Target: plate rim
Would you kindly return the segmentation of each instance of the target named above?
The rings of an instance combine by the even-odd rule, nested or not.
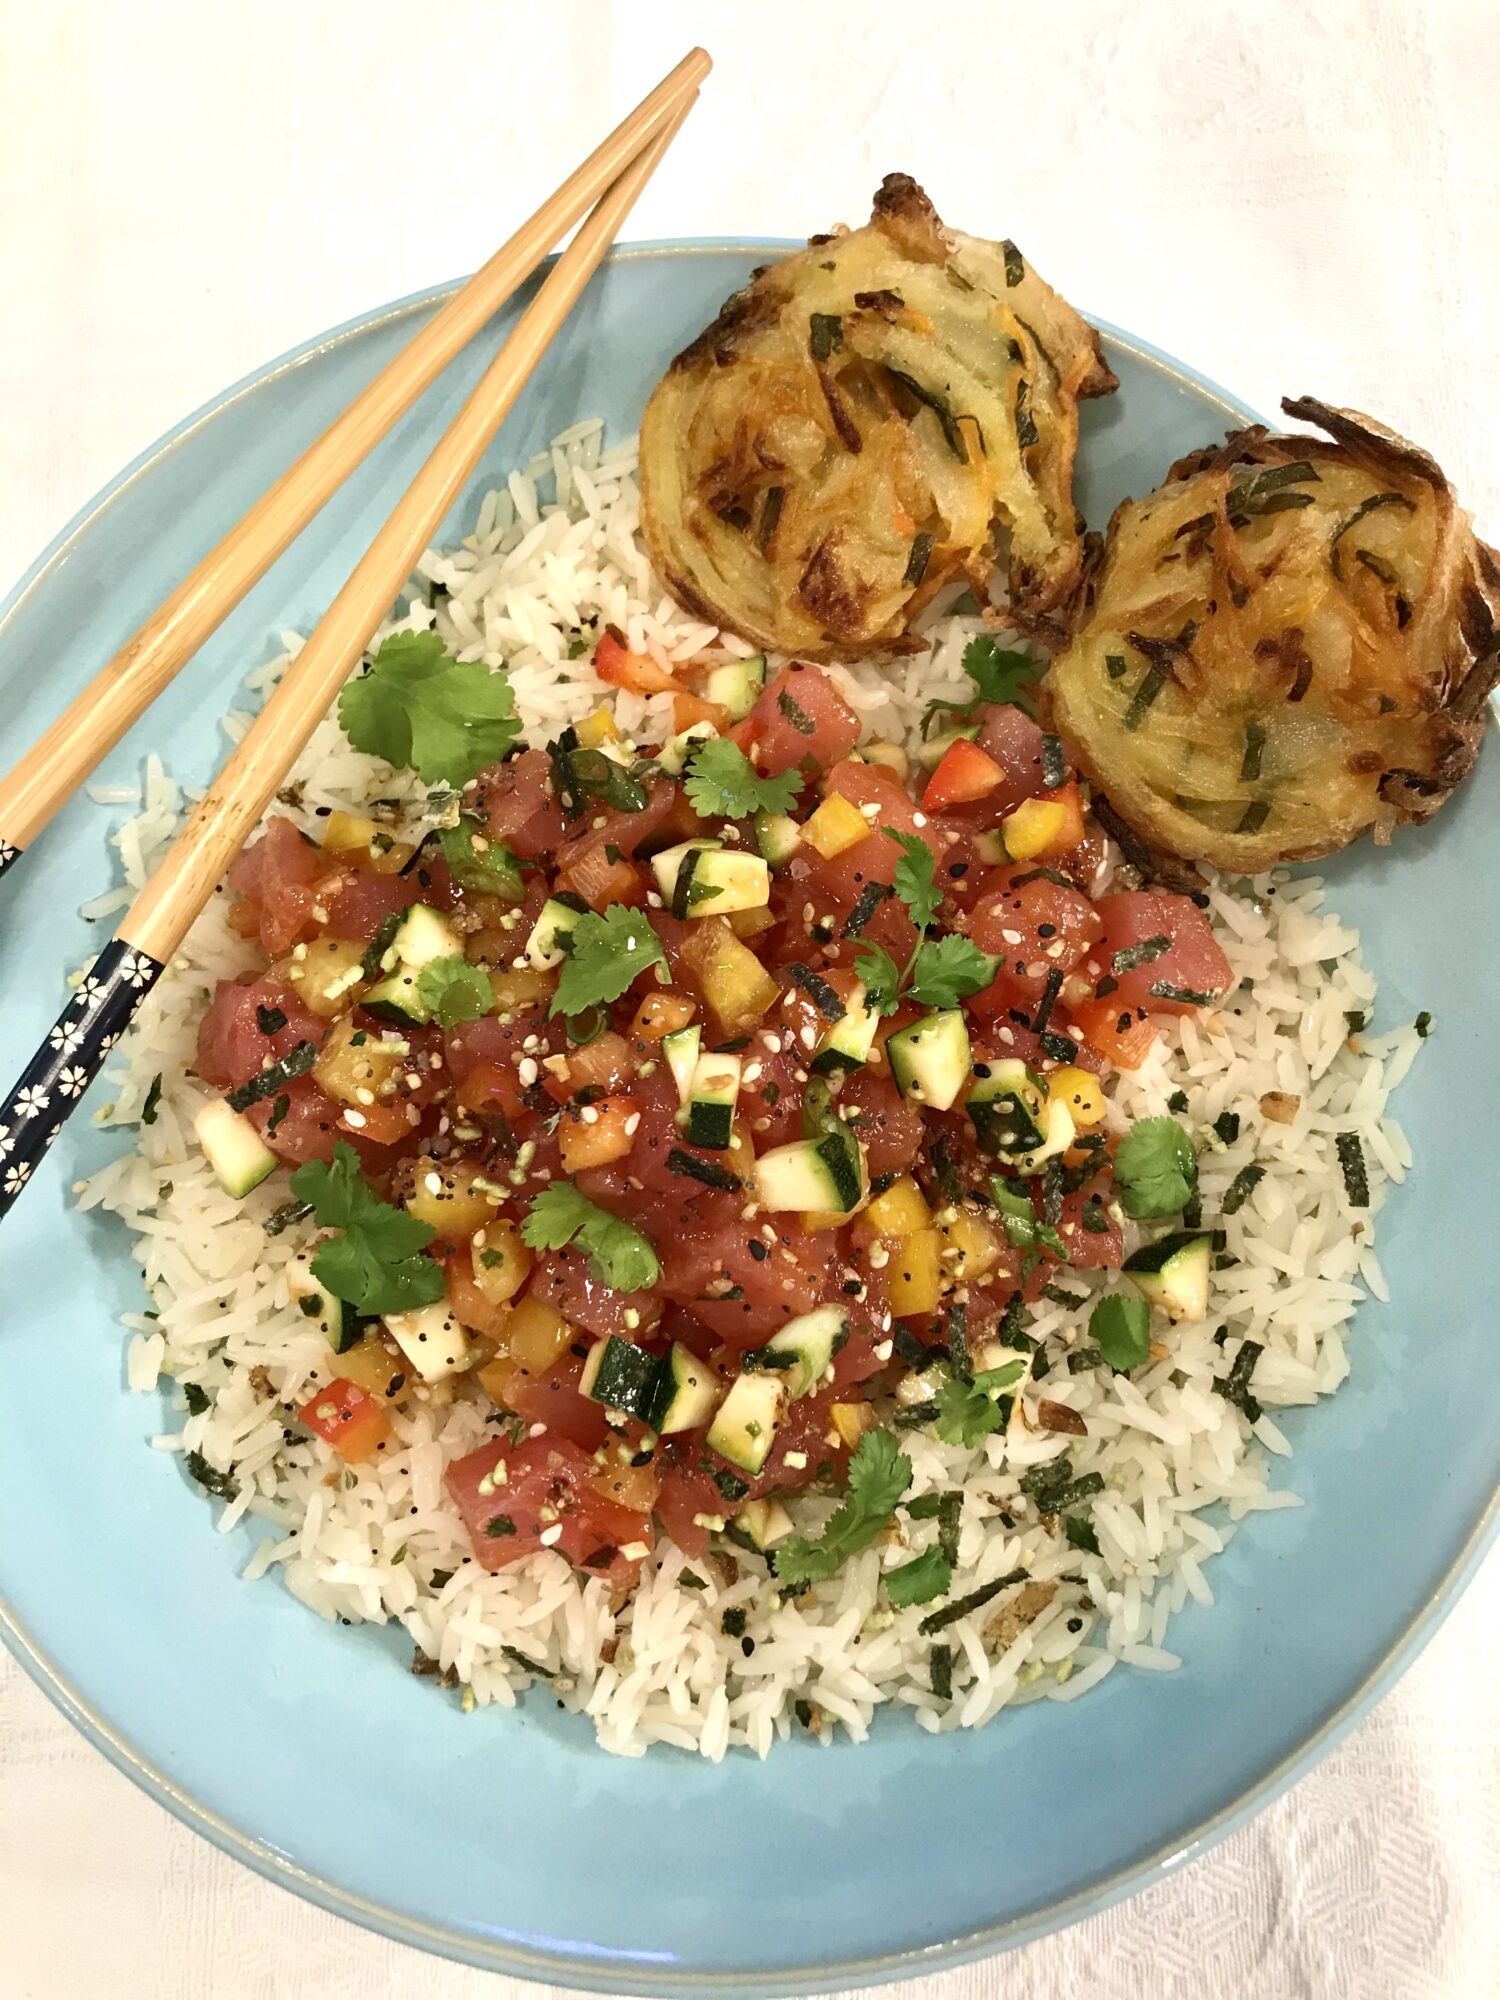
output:
[[[335,1915],[392,1940],[478,1969],[603,1993],[788,1995],[836,1991],[945,1969],[1020,1946],[1100,1912],[1198,1858],[1242,1826],[1320,1761],[1400,1678],[1454,1606],[1500,1532],[1500,1489],[1497,1485],[1451,1562],[1378,1663],[1309,1737],[1230,1803],[1175,1840],[1073,1895],[940,1942],[813,1966],[768,1968],[756,1974],[661,1966],[647,1985],[628,1962],[536,1951],[515,1943],[499,1945],[372,1900],[302,1867],[288,1855],[211,1809],[135,1749],[88,1701],[36,1642],[0,1591],[0,1641],[30,1679],[111,1764],[181,1823],[267,1880]],[[454,278],[368,309],[298,343],[202,403],[135,456],[72,515],[0,601],[0,634],[87,528],[183,441],[226,409],[278,381],[298,366],[451,297],[464,279]],[[1259,421],[1255,411],[1208,376],[1110,321],[1085,312],[1091,324],[1153,369],[1212,399],[1234,424]],[[797,239],[755,235],[646,239],[615,245],[604,263],[801,248]]]

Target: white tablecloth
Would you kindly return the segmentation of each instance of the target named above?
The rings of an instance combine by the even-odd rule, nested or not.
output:
[[[885,170],[912,170],[956,224],[1017,238],[1068,296],[1196,363],[1264,409],[1302,389],[1380,412],[1433,447],[1492,534],[1500,537],[1500,185],[1494,138],[1500,19],[1493,7],[1329,4],[1006,4],[1001,0],[831,7],[775,0],[719,8],[675,0],[379,0],[218,6],[199,0],[6,7],[0,74],[0,577],[10,579],[91,491],[185,412],[264,359],[366,307],[469,269],[681,52],[702,39],[718,61],[700,109],[636,210],[631,234],[798,233],[862,215]],[[1115,1911],[1016,1955],[898,1989],[922,2000],[1088,1995],[1090,2000],[1405,2000],[1500,1994],[1500,1568],[1494,1559],[1425,1656],[1355,1734],[1287,1797],[1205,1860]],[[377,1940],[281,1894],[180,1828],[71,1732],[7,1659],[0,1663],[0,1995],[335,2000],[525,1992]]]

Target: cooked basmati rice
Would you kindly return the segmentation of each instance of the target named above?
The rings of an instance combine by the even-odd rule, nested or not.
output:
[[[937,1524],[906,1519],[816,1590],[783,1600],[756,1556],[715,1554],[692,1565],[702,1588],[681,1584],[682,1553],[661,1543],[630,1602],[612,1610],[607,1586],[544,1551],[495,1576],[480,1570],[442,1486],[443,1467],[491,1435],[476,1403],[419,1403],[393,1416],[397,1446],[377,1463],[344,1470],[326,1445],[285,1430],[289,1409],[334,1372],[326,1342],[288,1300],[287,1263],[309,1240],[305,1225],[264,1232],[286,1189],[269,1183],[239,1202],[223,1194],[192,1138],[195,1029],[217,983],[250,962],[220,896],[206,912],[121,1047],[111,1123],[136,1128],[132,1148],[79,1189],[80,1205],[110,1209],[128,1225],[158,1320],[128,1315],[127,1385],[144,1393],[171,1377],[174,1431],[153,1443],[201,1458],[238,1485],[219,1526],[250,1517],[265,1528],[244,1576],[273,1573],[323,1618],[400,1623],[467,1703],[514,1706],[533,1660],[557,1699],[588,1716],[605,1748],[628,1755],[669,1743],[716,1760],[737,1744],[762,1755],[797,1726],[864,1738],[881,1703],[896,1703],[932,1732],[982,1725],[1007,1705],[1078,1698],[1118,1665],[1167,1672],[1180,1662],[1163,1641],[1184,1602],[1214,1602],[1204,1568],[1248,1513],[1300,1504],[1292,1490],[1270,1488],[1267,1455],[1286,1456],[1292,1444],[1269,1413],[1332,1393],[1348,1373],[1345,1332],[1363,1294],[1388,1295],[1372,1245],[1374,1215],[1412,1157],[1386,1103],[1420,1046],[1413,1028],[1356,1040],[1345,1015],[1370,1015],[1376,994],[1355,931],[1324,910],[1321,883],[1304,876],[1212,885],[1211,917],[1243,986],[1214,1014],[1183,1019],[1115,1089],[1109,1116],[1118,1128],[1187,1092],[1207,1214],[1247,1164],[1266,1172],[1225,1226],[1231,1260],[1216,1274],[1213,1318],[1169,1333],[1169,1352],[1129,1377],[1054,1363],[1044,1388],[1086,1419],[1086,1439],[1030,1429],[1019,1411],[1008,1434],[966,1451],[919,1430],[901,1434],[914,1471],[909,1497],[956,1488],[964,1495],[953,1599],[1023,1568],[1031,1617],[1007,1616],[1005,1595],[940,1633],[953,1656],[953,1699],[934,1694],[924,1606],[895,1612],[882,1604],[880,1575],[933,1543]],[[610,698],[627,733],[653,739],[665,698],[613,694],[571,650],[581,624],[618,626],[633,647],[666,663],[713,651],[738,658],[754,649],[680,614],[652,576],[641,545],[634,441],[604,449],[602,424],[582,420],[482,501],[474,533],[456,548],[429,552],[395,628],[437,629],[459,657],[506,665],[527,730],[540,741]],[[929,654],[830,670],[871,737],[911,743],[928,700],[963,694],[962,649],[981,621],[951,612],[952,596],[928,615]],[[352,750],[331,718],[315,734],[276,808],[315,830],[320,809],[423,796],[418,782]],[[1107,1480],[1091,1514],[1100,1553],[1071,1546],[1017,1504],[1020,1476],[1063,1452]],[[114,835],[125,885],[138,888],[176,824],[184,796],[152,756],[137,813]],[[1102,1273],[1071,1273],[1078,1304],[1041,1300],[1027,1330],[1059,1358],[1080,1345]],[[1215,1389],[1247,1338],[1263,1345],[1252,1387],[1265,1410],[1254,1425]],[[1350,1215],[1334,1135],[1353,1130],[1369,1167],[1370,1209]],[[282,656],[248,677],[251,697],[263,697],[302,643],[289,632]],[[799,1527],[815,1532],[835,1501],[810,1495],[792,1503]],[[1300,1100],[1289,1124],[1259,1115],[1267,1090]],[[723,1633],[725,1611],[742,1610],[753,1651]],[[1240,1134],[1227,1145],[1210,1130],[1220,1112],[1239,1112]],[[156,1076],[163,1078],[155,1123],[137,1124]]]

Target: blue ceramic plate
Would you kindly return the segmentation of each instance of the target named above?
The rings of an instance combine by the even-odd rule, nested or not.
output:
[[[1386,1208],[1380,1243],[1394,1304],[1360,1312],[1351,1381],[1324,1407],[1284,1417],[1306,1508],[1254,1517],[1214,1567],[1215,1610],[1186,1609],[1172,1637],[1188,1663],[1177,1676],[1118,1673],[1077,1707],[1043,1704],[940,1741],[887,1717],[867,1747],[790,1742],[763,1765],[737,1753],[717,1769],[677,1752],[620,1762],[536,1691],[517,1714],[466,1715],[408,1676],[409,1641],[321,1624],[274,1583],[239,1582],[252,1531],[220,1538],[176,1462],[145,1447],[162,1411],[124,1392],[118,1313],[142,1302],[119,1226],[69,1212],[68,1185],[119,1146],[76,1118],[7,1227],[0,1249],[0,1400],[10,1416],[0,1467],[0,1630],[36,1680],[109,1756],[184,1820],[273,1879],[366,1926],[483,1966],[617,1992],[810,1992],[973,1957],[1068,1922],[1189,1858],[1292,1780],[1411,1658],[1478,1559],[1491,1520],[1500,1411],[1491,1308],[1472,1247],[1493,1235],[1489,1177],[1457,1156],[1453,1106],[1480,1132],[1500,1129],[1500,1074],[1485,1033],[1500,947],[1474,916],[1472,886],[1500,876],[1495,752],[1430,832],[1351,854],[1332,869],[1338,909],[1364,926],[1388,1022],[1431,1007],[1440,1025],[1399,1101],[1419,1167]],[[50,548],[0,614],[0,760],[7,765],[270,480],[402,343],[442,293],[382,310],[276,363],[191,419],[126,471]],[[455,366],[285,556],[100,773],[132,783],[149,748],[201,781],[220,758],[219,718],[282,627],[313,623],[478,373],[478,351]],[[661,367],[773,245],[740,243],[623,250],[599,273],[449,525],[465,524],[489,481],[584,412],[631,429]],[[66,974],[98,941],[73,911],[108,881],[107,814],[83,801],[65,811],[1,892],[0,1071],[9,1079],[55,1017]],[[1106,342],[1122,391],[1085,409],[1081,499],[1092,522],[1246,413],[1238,403],[1141,344],[1116,334]]]

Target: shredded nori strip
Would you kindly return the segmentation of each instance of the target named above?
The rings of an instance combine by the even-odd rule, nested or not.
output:
[[[785,489],[779,485],[766,489],[758,534],[758,546],[763,554],[767,552],[775,535],[784,503]]]
[[[1054,790],[1064,784],[1066,777],[1066,768],[1061,739],[1054,734],[1048,733],[1043,736],[1041,757],[1042,781],[1045,788]]]
[[[914,537],[907,565],[902,580],[905,586],[914,587],[920,584],[926,571],[933,547],[934,537],[930,532],[922,531]]]
[[[185,1382],[182,1386],[188,1410],[190,1415],[200,1414],[208,1408],[210,1400],[207,1394],[197,1383]]]
[[[842,1022],[846,1009],[838,993],[823,979],[803,962],[797,961],[786,966],[785,970],[795,985],[805,993],[825,1019],[835,1023]]]
[[[1088,1372],[1104,1365],[1104,1356],[1100,1348],[1091,1346],[1075,1349],[1067,1356],[1067,1364],[1070,1375]]]
[[[921,1634],[926,1635],[945,1629],[985,1605],[1007,1588],[1026,1579],[1027,1571],[1018,1568],[1006,1573],[994,1581],[954,1601],[923,1619],[917,1628]]]
[[[1260,779],[1263,751],[1266,740],[1266,730],[1260,722],[1252,719],[1245,724],[1245,745],[1240,773],[1241,782],[1250,782]]]
[[[1370,1200],[1367,1171],[1361,1143],[1357,1133],[1351,1130],[1336,1134],[1336,1149],[1344,1180],[1347,1198],[1351,1207],[1369,1208]]]
[[[266,1126],[266,1138],[271,1138],[289,1113],[291,1106],[290,1093],[282,1092],[277,1095],[273,1101],[271,1113]]]
[[[835,314],[813,313],[810,317],[810,351],[813,359],[820,363],[826,362],[834,352],[842,348],[843,340],[841,316]]]
[[[939,1528],[939,1548],[950,1564],[957,1564],[963,1500],[963,1493],[958,1490],[951,1490],[939,1495],[937,1513]]]
[[[747,1622],[747,1614],[744,1607],[732,1607],[725,1610],[721,1619],[721,1630],[727,1636],[738,1638],[744,1635]]]
[[[1093,1196],[1084,1203],[1081,1214],[1081,1222],[1085,1232],[1100,1234],[1108,1232],[1109,1221],[1099,1197]]]
[[[1015,403],[1015,421],[1018,444],[1022,450],[1035,446],[1039,440],[1039,433],[1034,417],[1029,408],[1029,384],[1023,377],[1017,384]]]
[[[702,1590],[707,1588],[706,1580],[689,1568],[685,1567],[678,1572],[677,1582],[680,1586],[695,1590]]]
[[[726,1468],[719,1468],[712,1472],[713,1482],[725,1500],[733,1503],[743,1499],[749,1490],[748,1483],[737,1474]]]
[[[1262,1350],[1262,1344],[1249,1340],[1243,1340],[1227,1376],[1214,1378],[1213,1387],[1229,1402],[1242,1410],[1250,1423],[1258,1421],[1262,1413],[1258,1400],[1250,1393],[1249,1384]]]
[[[1415,503],[1397,492],[1383,492],[1368,497],[1337,525],[1330,539],[1329,550],[1330,566],[1335,577],[1342,580],[1340,542],[1345,534],[1375,510],[1390,505],[1398,505],[1409,512],[1414,510]]]
[[[1166,934],[1156,934],[1116,951],[1111,958],[1112,969],[1115,974],[1125,973],[1155,960],[1171,949],[1172,939]],[[1103,998],[1104,981],[1096,989],[1096,994]],[[1115,984],[1111,984],[1109,991],[1115,990]]]
[[[1111,680],[1122,679],[1127,671],[1127,662],[1123,655],[1116,654],[1108,654],[1105,660],[1107,674]]]
[[[667,1168],[674,1173],[695,1179],[707,1187],[730,1193],[740,1192],[743,1184],[740,1178],[718,1163],[701,1159],[679,1147],[674,1147],[668,1152]]]
[[[389,914],[381,920],[364,954],[361,964],[361,972],[364,979],[374,981],[380,977],[384,969],[382,962],[385,953],[389,949],[406,912],[404,911]]]
[[[1213,1121],[1213,1130],[1224,1144],[1229,1145],[1238,1139],[1241,1123],[1239,1114],[1226,1110]]]
[[[962,1199],[962,1188],[953,1156],[945,1141],[941,1138],[933,1143],[930,1157],[933,1174],[938,1188],[945,1201],[957,1203]]]
[[[844,938],[858,937],[873,918],[881,903],[895,892],[892,886],[882,882],[870,882],[864,886],[843,925],[842,934]]]
[[[1432,1031],[1433,1017],[1429,1011],[1423,1010],[1416,1017],[1414,1023],[1415,1030],[1421,1040],[1429,1037]]]
[[[301,1076],[312,1068],[318,1053],[317,1045],[310,1041],[301,1041],[287,1055],[229,1094],[226,1099],[231,1109],[240,1113],[256,1102],[276,1095],[284,1084]]]
[[[973,1369],[968,1340],[966,1303],[955,1301],[949,1305],[946,1317],[946,1334],[951,1370],[960,1382],[968,1383],[973,1381]]]
[[[1076,1047],[1068,1038],[1049,1031],[1039,1035],[1040,1053],[1057,1062],[1071,1064],[1077,1053]]]
[[[777,694],[777,704],[780,711],[800,734],[811,736],[817,727],[814,722],[787,691],[783,690]]]
[[[289,1226],[304,1219],[313,1213],[313,1203],[290,1201],[277,1208],[263,1225],[266,1234],[273,1237],[280,1234]]]
[[[1065,1167],[1061,1158],[1055,1158],[1046,1162],[1042,1180],[1041,1200],[1042,1220],[1055,1229],[1061,1221],[1064,1196]]]
[[[921,1404],[908,1406],[896,1413],[892,1421],[897,1429],[914,1429],[923,1427],[935,1420],[940,1409],[936,1401],[928,1401]]]
[[[1139,728],[1149,709],[1159,695],[1167,677],[1163,669],[1152,664],[1144,673],[1122,718],[1122,728],[1127,732],[1134,732]]]
[[[518,1531],[512,1517],[504,1514],[496,1514],[485,1523],[484,1530],[485,1537],[497,1539],[516,1535]]]
[[[507,1658],[527,1672],[539,1678],[551,1681],[554,1677],[552,1671],[510,1644],[502,1644],[501,1651]],[[593,1558],[589,1558],[589,1566],[595,1566]],[[615,1552],[609,1551],[611,1561]],[[599,1567],[608,1567],[605,1563]]]
[[[898,1321],[893,1330],[893,1349],[897,1357],[913,1369],[922,1370],[931,1358],[928,1348],[902,1323]]]
[[[191,1477],[211,1495],[227,1500],[232,1500],[238,1495],[239,1485],[232,1475],[215,1469],[199,1451],[189,1451],[184,1458],[185,1467]]]
[[[1271,805],[1268,800],[1259,799],[1249,802],[1234,831],[1248,834],[1258,832],[1264,825],[1270,813]]]
[[[277,1033],[287,1025],[287,1015],[280,1008],[257,1005],[256,1010],[257,1027],[262,1035],[269,1037]]]
[[[1206,990],[1190,988],[1170,981],[1159,980],[1152,983],[1149,989],[1150,996],[1175,1001],[1182,1004],[1197,1006],[1209,1006],[1214,1004],[1218,996]]]
[[[1220,1204],[1220,1214],[1231,1215],[1238,1212],[1265,1174],[1265,1167],[1251,1163],[1239,1171],[1225,1192]]]
[[[1021,284],[1025,275],[1024,259],[1013,241],[1005,239],[1001,244],[1004,266],[1004,271],[1007,288],[1013,288]]]
[[[931,1649],[929,1664],[929,1682],[931,1690],[936,1698],[946,1701],[952,1699],[954,1655],[952,1647],[946,1644],[938,1644]]]
[[[1351,1035],[1357,1034],[1367,1027],[1370,1018],[1367,1012],[1355,1010],[1345,1012],[1346,1025]]]
[[[1036,1013],[1031,1024],[1033,1031],[1040,1035],[1046,1028],[1054,1006],[1059,996],[1064,975],[1060,967],[1054,965],[1049,968],[1043,992],[1038,1003]]]

